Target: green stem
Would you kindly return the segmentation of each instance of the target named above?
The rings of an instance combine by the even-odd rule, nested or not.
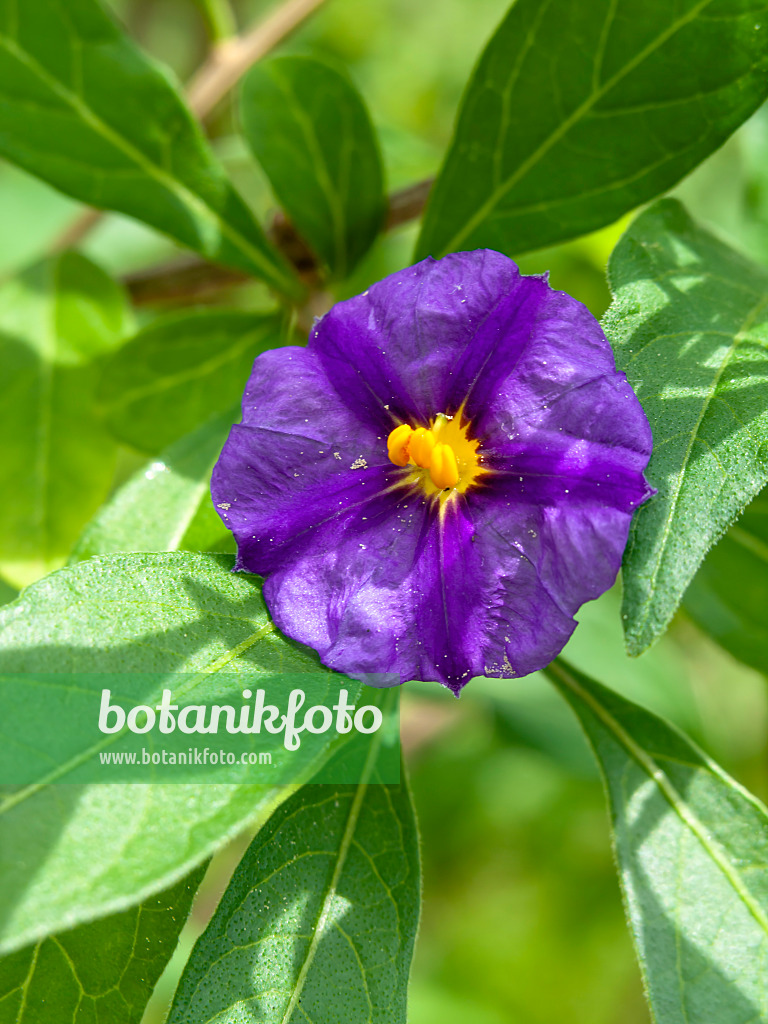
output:
[[[212,42],[221,42],[234,36],[237,32],[237,26],[234,12],[229,0],[197,0],[198,5],[201,9],[206,21]]]

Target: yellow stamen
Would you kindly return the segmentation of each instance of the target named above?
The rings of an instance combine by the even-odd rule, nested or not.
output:
[[[427,497],[436,498],[443,504],[457,494],[463,494],[491,471],[482,465],[483,457],[479,449],[480,441],[470,436],[470,424],[464,417],[462,406],[453,415],[438,413],[429,421],[429,425],[413,428],[407,424],[402,424],[394,429],[387,438],[388,456],[393,463],[408,470],[403,479],[404,483],[418,485]]]
[[[456,456],[449,444],[436,444],[431,452],[430,476],[433,483],[438,489],[454,488],[460,479]]]
[[[410,441],[409,450],[410,457],[416,465],[422,468],[429,468],[431,464],[432,456],[436,443],[436,438],[433,432],[428,429],[421,427],[414,430]]]
[[[401,424],[390,433],[387,440],[387,446],[389,459],[396,465],[403,467],[407,465],[409,461],[409,445],[413,431],[411,427],[407,424]]]

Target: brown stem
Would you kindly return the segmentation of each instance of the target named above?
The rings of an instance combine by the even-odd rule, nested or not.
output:
[[[386,222],[386,230],[390,230],[410,220],[418,218],[424,210],[434,179],[429,178],[392,193],[389,198],[388,211]]]
[[[188,84],[187,95],[189,105],[199,118],[204,119],[251,66],[261,59],[292,32],[312,13],[321,6],[324,0],[285,0],[272,14],[246,34],[223,41],[214,48],[210,56]]]
[[[198,257],[186,256],[172,264],[131,274],[123,279],[135,305],[151,305],[166,302],[177,302],[191,299],[201,301],[212,298],[218,292],[249,280],[243,273],[206,262]],[[284,214],[277,212],[269,232],[271,239],[291,263],[310,289],[317,289],[321,281],[319,268],[313,255]],[[431,178],[390,194],[385,228],[389,230],[419,216],[425,206],[432,183]]]
[[[245,34],[221,41],[213,49],[209,57],[188,83],[186,93],[188,104],[199,119],[204,119],[253,64],[267,54],[293,31],[322,4],[325,0],[286,0],[262,22]],[[104,215],[102,210],[86,209],[50,244],[49,251],[54,254],[79,244],[99,222]]]

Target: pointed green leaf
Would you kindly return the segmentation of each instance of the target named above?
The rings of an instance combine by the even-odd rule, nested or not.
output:
[[[216,417],[171,446],[139,470],[99,511],[86,527],[73,550],[70,561],[81,561],[96,555],[117,552],[196,550],[214,550],[213,545],[223,544],[231,535],[213,509],[209,493],[210,475],[236,414],[235,409],[229,414]],[[210,506],[210,517],[203,518]]]
[[[492,37],[468,85],[448,155],[433,190],[417,252],[419,257],[484,247],[515,253],[541,248],[607,225],[629,210],[663,192],[714,151],[768,96],[768,19],[741,0],[591,0],[518,0]]]
[[[345,277],[369,248],[381,228],[385,211],[382,168],[377,139],[363,100],[350,79],[327,64],[311,58],[290,56],[277,58],[255,65],[245,80],[241,107],[244,134],[253,152],[265,170],[277,198],[304,239],[337,278]]]
[[[255,357],[260,351],[283,344],[282,323],[279,315],[212,309],[170,314],[151,323],[119,350],[106,366],[99,390],[101,408],[115,436],[145,452],[156,453],[207,421],[214,413],[224,413],[239,404]]]
[[[22,586],[63,561],[84,524],[106,496],[113,475],[116,450],[114,442],[97,418],[94,397],[102,359],[120,343],[128,324],[128,311],[122,290],[103,271],[78,254],[70,253],[37,266],[0,286],[0,362],[4,369],[0,405],[0,489],[8,497],[0,505],[0,568],[11,582]]]
[[[742,662],[768,675],[768,620],[765,613],[768,608],[768,491],[763,490],[707,556],[685,594],[683,606],[699,626]]]
[[[768,810],[671,725],[557,661],[545,671],[576,712],[595,751],[604,776],[614,829],[616,853],[627,911],[655,1020],[660,1024],[739,1024],[768,1020],[768,991],[764,985],[768,956]]]
[[[218,672],[242,675],[243,685],[258,688],[260,679],[276,672],[318,672],[319,666],[315,653],[280,636],[270,624],[256,577],[233,574],[231,557],[175,553],[102,556],[61,570],[29,587],[16,602],[0,610],[0,672],[149,672],[158,676],[158,695],[164,674],[191,673],[203,693],[215,684]],[[123,785],[59,786],[42,783],[5,793],[0,804],[0,948],[9,951],[67,927],[123,909],[178,880],[245,825],[261,819],[289,794],[294,768],[290,759],[274,767],[274,785]],[[330,734],[313,734],[302,741],[301,758],[319,766],[327,755]],[[354,702],[360,685],[342,678]],[[96,749],[81,751],[82,757],[97,757]]]
[[[209,258],[250,272],[287,294],[297,295],[301,288],[285,262],[268,243],[263,232],[218,165],[169,74],[140,52],[96,0],[0,0],[0,154],[80,201],[133,216]]]
[[[147,1003],[174,950],[206,866],[202,865],[169,889],[122,912],[46,938],[41,942],[0,959],[0,1024],[82,1024],[86,1021],[107,1021],[111,1024],[140,1024]]]
[[[407,986],[419,912],[420,885],[416,821],[406,781],[399,785],[363,784],[356,786],[307,785],[282,805],[260,831],[239,866],[209,926],[194,949],[179,986],[167,1024],[232,1024],[255,1019],[266,1024],[334,1024],[338,1021],[365,1021],[371,1024],[405,1024]]]
[[[618,368],[625,371],[649,418],[655,442],[646,476],[660,492],[635,513],[623,564],[623,619],[629,653],[639,654],[666,629],[705,553],[768,479],[768,274],[695,225],[679,203],[667,199],[647,210],[630,227],[611,256],[608,275],[615,298],[602,323],[615,349]]]

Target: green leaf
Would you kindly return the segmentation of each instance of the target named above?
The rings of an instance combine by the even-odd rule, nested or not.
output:
[[[768,622],[765,611],[768,606],[768,491],[764,490],[747,508],[741,517],[708,554],[685,594],[683,604],[685,609],[700,626],[740,661],[768,675]]]
[[[655,1020],[662,1024],[742,1024],[768,1020],[768,993],[765,987],[765,964],[768,953],[768,811],[674,727],[557,661],[545,670],[577,714],[597,755],[605,780],[615,836],[615,847],[626,906]]]
[[[623,616],[628,652],[639,655],[665,630],[705,553],[768,479],[768,274],[695,225],[679,203],[667,199],[646,211],[631,225],[611,256],[608,275],[615,298],[602,323],[615,349],[619,369],[625,371],[648,416],[654,439],[654,450],[646,475],[659,493],[635,513],[625,554]]]
[[[254,65],[245,80],[241,107],[244,136],[266,173],[277,198],[304,239],[338,279],[346,276],[368,249],[382,227],[385,209],[382,165],[377,139],[363,100],[349,78],[324,63],[311,58],[287,56]]]
[[[209,492],[210,476],[235,415],[235,411],[216,417],[171,446],[156,459],[145,464],[98,512],[85,529],[73,550],[70,561],[81,561],[97,555],[117,552],[199,550],[196,542],[208,542],[201,549],[212,550],[211,544],[220,544],[231,535],[212,508]],[[204,533],[201,522],[203,506],[210,506],[210,515],[214,521]]]
[[[713,151],[759,106],[768,93],[768,21],[740,0],[593,0],[521,0],[513,5],[486,48],[465,94],[451,146],[434,188],[417,251],[419,257],[484,247],[515,253],[541,248],[610,224],[628,210],[666,190]]]
[[[213,414],[227,412],[240,401],[256,355],[263,350],[283,344],[281,316],[213,309],[172,314],[158,319],[142,330],[115,354],[105,369],[99,392],[101,408],[114,434],[122,440],[146,452],[156,453],[207,421]]]
[[[128,313],[123,292],[103,271],[78,254],[70,253],[37,266],[0,286],[0,363],[4,368],[0,409],[0,489],[8,497],[0,505],[0,568],[9,581],[21,586],[62,562],[85,523],[106,496],[113,476],[116,446],[100,424],[95,411],[95,392],[101,359],[118,345],[127,328]]]
[[[355,786],[306,785],[281,806],[257,836],[241,862],[209,926],[196,945],[181,980],[167,1024],[203,1024],[214,1019],[221,1024],[257,1019],[264,1024],[335,1024],[340,1020],[381,1024],[405,1024],[407,983],[418,920],[420,891],[417,828],[407,783],[398,785],[362,784]]]
[[[15,600],[18,595],[18,590],[0,577],[0,606],[1,606]]]
[[[169,889],[119,913],[46,938],[41,942],[0,959],[0,1024],[82,1024],[86,1021],[107,1021],[111,1024],[140,1024],[147,1003],[155,985],[172,955],[205,868],[201,866]]]
[[[146,223],[209,258],[254,274],[288,295],[300,294],[300,286],[287,265],[268,243],[263,232],[218,165],[169,73],[141,53],[95,0],[0,0],[0,154],[84,203],[125,213]]]
[[[61,570],[29,587],[18,600],[0,611],[0,672],[147,672],[157,674],[159,689],[165,673],[196,673],[200,687],[213,687],[218,672],[242,675],[243,686],[258,688],[259,679],[276,672],[318,672],[316,654],[280,636],[270,624],[256,578],[231,573],[231,557],[173,553],[102,556]],[[0,950],[7,951],[92,918],[120,911],[180,879],[245,825],[260,820],[290,793],[292,765],[289,759],[275,768],[274,785],[121,785],[61,786],[40,784],[7,793],[0,805]],[[305,737],[301,750],[320,764],[328,751],[328,733]],[[347,687],[354,702],[360,686],[335,675]]]

